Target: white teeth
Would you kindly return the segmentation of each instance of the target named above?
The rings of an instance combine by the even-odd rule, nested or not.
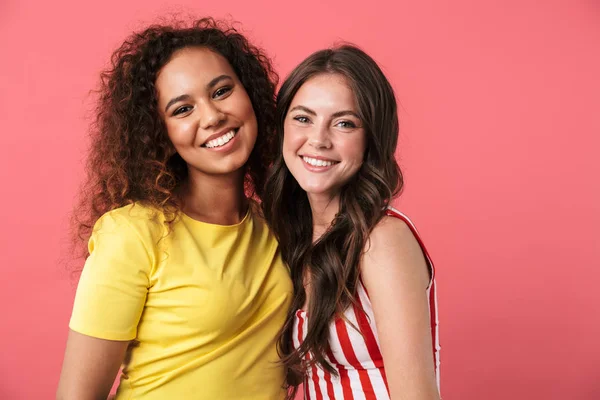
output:
[[[235,134],[234,130],[232,130],[222,136],[217,138],[210,141],[205,144],[205,147],[210,148],[218,147],[222,146],[230,141],[235,135]]]
[[[317,159],[309,157],[302,157],[303,160],[307,163],[313,166],[324,167],[330,166],[334,164],[334,162]]]

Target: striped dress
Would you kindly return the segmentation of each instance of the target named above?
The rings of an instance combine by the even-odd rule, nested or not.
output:
[[[329,350],[326,354],[326,358],[338,373],[337,377],[317,366],[313,366],[307,372],[304,384],[305,399],[310,400],[381,400],[390,399],[386,376],[379,344],[373,311],[367,292],[360,281],[358,291],[358,300],[365,312],[361,312],[357,306],[349,307],[344,314],[349,323],[340,318],[331,323],[330,328]],[[432,349],[437,383],[439,389],[439,343],[436,293],[433,264],[413,224],[405,215],[390,207],[385,214],[401,219],[409,226],[421,247],[431,271],[431,281],[427,291],[429,301],[432,335]],[[305,310],[297,310],[294,325],[294,347],[298,348],[306,336],[307,316]],[[362,333],[357,332],[352,325],[358,327]]]

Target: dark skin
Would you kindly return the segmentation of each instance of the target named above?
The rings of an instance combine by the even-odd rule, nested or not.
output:
[[[159,73],[156,82],[159,99],[159,108],[173,146],[188,165],[189,177],[181,192],[184,212],[192,218],[205,222],[224,225],[236,224],[242,220],[248,208],[243,185],[244,166],[253,148],[257,134],[257,123],[250,99],[231,66],[225,58],[209,50],[197,48],[179,50]],[[56,399],[67,400],[92,400],[107,399],[116,376],[125,358],[130,341],[116,341],[96,338],[70,331],[68,338]],[[233,129],[235,133],[235,139],[229,138],[229,144],[223,138],[220,145],[217,139]],[[216,146],[207,147],[206,143],[216,139]]]

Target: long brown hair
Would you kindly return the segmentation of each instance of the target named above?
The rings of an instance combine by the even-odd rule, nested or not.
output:
[[[86,169],[87,177],[81,191],[73,220],[75,235],[75,244],[82,256],[87,255],[85,243],[99,217],[108,211],[136,202],[141,202],[165,213],[168,222],[173,220],[181,205],[176,193],[187,177],[186,163],[173,149],[157,107],[156,77],[163,66],[168,63],[175,52],[186,47],[205,47],[221,55],[228,60],[248,94],[257,117],[258,135],[255,146],[246,165],[245,188],[248,195],[261,198],[268,167],[272,162],[275,137],[275,89],[278,78],[271,65],[270,60],[262,50],[252,45],[242,34],[229,24],[208,17],[193,22],[175,21],[170,24],[151,26],[142,31],[131,34],[113,54],[110,67],[102,73],[95,112],[96,117],[90,131],[91,145]]]
[[[328,350],[329,324],[352,304],[356,304],[356,296],[359,277],[359,264],[369,234],[382,217],[384,209],[392,198],[400,192],[403,184],[402,175],[394,156],[398,135],[397,105],[392,87],[375,61],[360,49],[350,44],[315,52],[294,69],[282,85],[277,98],[277,123],[279,152],[267,180],[263,208],[269,224],[280,242],[283,259],[290,267],[295,293],[279,343],[279,351],[286,369],[286,381],[290,399],[294,394],[308,366],[316,364],[331,372],[335,372],[324,356]],[[296,93],[305,82],[318,74],[338,74],[344,77],[354,92],[359,116],[365,129],[367,144],[363,163],[359,171],[341,190],[339,211],[328,230],[313,244],[313,225],[311,209],[307,196],[289,171],[282,157],[283,128],[288,109]],[[304,305],[306,298],[304,279],[306,272],[311,276],[309,314],[306,338],[298,349],[294,349],[292,338],[295,312]],[[309,362],[301,361],[310,351],[311,357]]]

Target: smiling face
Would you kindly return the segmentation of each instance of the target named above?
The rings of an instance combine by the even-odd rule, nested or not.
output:
[[[228,61],[222,56],[208,49],[192,47],[183,49],[175,53],[171,59],[160,71],[155,84],[158,94],[158,107],[167,129],[168,136],[177,152],[188,165],[190,172],[208,175],[220,175],[240,172],[251,154],[257,135],[257,120],[250,100],[246,91]]]
[[[357,173],[362,164],[366,148],[366,134],[358,114],[355,98],[344,77],[338,74],[319,74],[306,81],[295,94],[284,122],[283,158],[289,170],[302,188],[309,196],[325,196],[332,200],[338,196],[342,187]]]

